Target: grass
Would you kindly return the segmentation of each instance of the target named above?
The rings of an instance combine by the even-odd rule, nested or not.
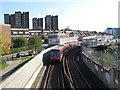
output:
[[[18,65],[18,66],[15,67],[13,71],[14,72],[17,70],[29,61],[35,56],[29,56],[27,57],[26,57],[22,60],[20,62]]]
[[[34,57],[32,56],[27,56],[29,57],[25,57],[21,62],[20,60],[20,64],[22,64],[28,61],[32,58]]]
[[[4,79],[12,74],[22,67],[24,65],[34,57],[35,56],[30,56],[23,58],[23,60],[14,68],[5,74],[3,75],[2,80],[4,80]]]
[[[0,64],[0,71],[9,65],[5,63],[4,64]]]
[[[7,64],[5,59],[0,59],[0,71],[6,67],[9,65]]]

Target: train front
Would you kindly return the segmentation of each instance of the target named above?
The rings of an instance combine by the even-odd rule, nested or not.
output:
[[[60,50],[58,49],[52,49],[50,55],[51,53],[51,62],[59,62],[61,60],[60,57]]]

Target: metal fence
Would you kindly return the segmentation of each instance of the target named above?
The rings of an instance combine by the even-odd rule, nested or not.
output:
[[[93,49],[83,46],[82,47],[82,53],[94,62],[106,69],[108,70],[112,68],[115,68],[120,70],[120,60],[117,55],[116,57],[114,53],[112,54],[108,53],[107,51],[103,53],[104,52],[99,52]]]

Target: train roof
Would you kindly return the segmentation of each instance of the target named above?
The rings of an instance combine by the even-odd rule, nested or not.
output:
[[[51,50],[58,50],[63,49],[63,46],[65,45],[59,45],[54,48]]]

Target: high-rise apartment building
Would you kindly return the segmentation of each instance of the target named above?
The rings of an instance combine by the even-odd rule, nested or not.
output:
[[[15,27],[17,28],[21,28],[22,24],[20,23],[22,23],[21,12],[19,11],[20,12],[15,12]]]
[[[4,14],[4,22],[5,24],[9,24],[10,23],[9,18],[9,14]]]
[[[33,25],[33,29],[37,29],[37,18],[33,18],[32,21]]]
[[[56,15],[57,16],[52,16],[52,30],[58,30],[58,16]]]
[[[45,29],[48,30],[58,30],[58,16],[57,15],[55,16],[50,15],[46,15],[45,20]]]
[[[38,18],[37,22],[38,20],[38,29],[43,29],[43,18]]]
[[[12,15],[6,14],[4,14],[4,23],[7,24],[11,24],[11,27],[14,28],[29,28],[29,12],[25,12],[21,13],[20,11],[16,12],[14,13],[16,14],[10,14]]]
[[[10,24],[9,22],[10,25],[11,23],[11,28],[14,28],[15,26],[15,14],[13,14],[9,15]]]
[[[32,19],[33,25],[33,29],[39,29],[43,30],[43,18],[34,18]]]
[[[51,30],[52,28],[52,21],[51,23],[52,19],[52,16],[50,15],[46,15],[45,20],[45,29],[47,30]]]
[[[21,23],[23,28],[29,28],[29,12],[23,12],[21,15],[22,23]]]

